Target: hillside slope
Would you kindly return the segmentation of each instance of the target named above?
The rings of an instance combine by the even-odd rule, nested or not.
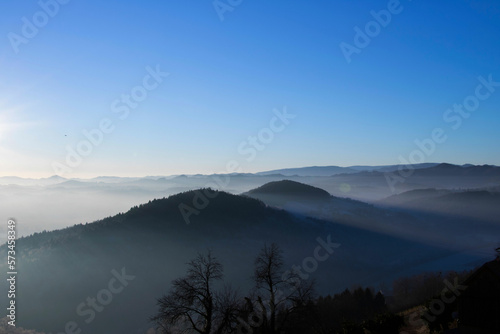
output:
[[[383,281],[387,282],[420,266],[451,254],[448,250],[332,222],[310,219],[267,206],[259,200],[223,193],[200,190],[175,195],[133,208],[127,212],[92,223],[51,232],[40,233],[18,240],[17,251],[19,293],[17,297],[20,326],[46,332],[62,332],[67,321],[75,321],[84,332],[100,333],[143,333],[150,325],[147,320],[156,310],[156,298],[168,291],[171,280],[184,274],[186,262],[195,256],[196,252],[210,248],[225,267],[226,280],[246,294],[251,287],[254,258],[264,243],[276,242],[284,249],[286,266],[303,265],[305,259],[312,257],[319,244],[318,238],[340,244],[333,254],[309,273],[318,281],[318,292],[322,294],[337,292],[353,284],[376,285]],[[86,301],[106,288],[113,277],[122,272],[134,277],[120,293],[113,295],[112,301],[88,323],[89,315],[81,316],[82,311],[89,311]],[[179,210],[179,204],[193,205],[193,200],[202,192],[210,195],[209,203],[190,219],[191,223],[186,224]],[[3,263],[0,270],[7,271]],[[7,251],[3,245],[1,251]]]

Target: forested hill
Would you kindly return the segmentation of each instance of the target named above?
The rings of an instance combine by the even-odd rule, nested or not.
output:
[[[17,247],[18,285],[20,289],[17,297],[20,327],[31,328],[46,332],[62,332],[65,324],[60,319],[75,320],[83,331],[93,333],[125,333],[146,330],[150,325],[148,319],[156,310],[156,299],[169,289],[171,281],[185,272],[185,264],[199,252],[211,249],[224,266],[226,281],[242,291],[249,291],[255,257],[264,244],[277,243],[284,250],[286,266],[301,265],[313,256],[316,248],[322,244],[340,244],[330,257],[317,265],[308,277],[316,279],[318,292],[322,294],[335,293],[353,284],[376,285],[383,281],[389,282],[417,266],[421,266],[448,255],[449,251],[422,243],[324,220],[314,219],[270,207],[257,199],[204,189],[200,189],[156,200],[134,207],[126,212],[94,222],[51,232],[38,233],[18,240]],[[112,297],[117,300],[105,308],[106,317],[99,314],[88,324],[77,314],[77,307],[106,287],[113,275],[122,271],[134,278],[120,294]],[[7,271],[4,263],[0,270]],[[4,244],[0,250],[6,251]],[[6,288],[6,280],[1,287]]]

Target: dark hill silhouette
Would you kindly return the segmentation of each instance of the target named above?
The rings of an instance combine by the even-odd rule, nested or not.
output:
[[[262,196],[282,196],[292,198],[312,200],[328,200],[331,196],[328,192],[322,189],[291,180],[283,180],[281,181],[276,181],[267,183],[262,186],[252,190],[244,194],[251,197],[258,198]]]
[[[427,242],[437,245],[446,245],[455,249],[474,248],[479,248],[489,240],[489,235],[498,233],[500,226],[490,224],[500,221],[498,197],[487,192],[469,192],[462,194],[452,190],[419,189],[390,197],[390,202],[382,201],[374,205],[346,198],[331,196],[323,197],[319,200],[313,201],[306,194],[310,192],[322,192],[309,186],[293,183],[294,187],[303,191],[291,195],[286,192],[287,183],[275,182],[271,183],[245,193],[246,196],[257,198],[269,205],[295,213],[313,217],[324,220],[405,238],[410,237],[423,242]],[[474,240],[467,237],[474,232],[478,238]],[[458,243],[452,240],[463,240],[465,237],[468,242]],[[265,193],[260,189],[273,189]],[[432,229],[431,234],[425,232]],[[477,234],[478,229],[482,232]]]
[[[271,182],[245,193],[243,195],[261,200],[268,205],[272,206],[292,212],[325,220],[345,223],[349,225],[370,229],[384,227],[376,222],[374,218],[378,216],[385,218],[385,213],[370,204],[346,198],[336,197],[331,195],[322,189],[294,181],[286,180]]]
[[[384,171],[380,170],[372,171],[363,171],[358,173],[340,174],[335,175],[326,180],[321,180],[323,188],[336,196],[342,195],[339,185],[349,185],[349,191],[344,195],[351,198],[374,203],[392,195],[412,190],[432,188],[453,190],[456,189],[467,189],[488,188],[500,185],[500,167],[489,165],[465,165],[461,166],[443,163],[435,166],[424,168],[414,168],[410,176],[408,170],[404,169],[402,175],[397,171]],[[391,180],[392,188],[387,180]],[[316,183],[308,182],[312,184],[317,185]]]
[[[476,177],[485,176],[500,177],[500,167],[495,166],[491,165],[469,165],[461,166],[445,163],[443,163],[436,166],[428,168],[420,169],[415,171],[415,175],[420,177],[425,176],[437,176],[452,177],[463,176]]]
[[[185,263],[195,256],[196,252],[210,248],[225,266],[226,280],[244,291],[249,290],[255,257],[264,243],[276,242],[284,249],[286,266],[301,265],[304,259],[313,256],[319,239],[327,240],[330,234],[332,242],[341,243],[340,247],[311,274],[318,282],[318,293],[334,293],[354,284],[375,285],[383,281],[387,282],[420,266],[453,253],[448,250],[409,240],[322,220],[308,218],[270,207],[259,200],[206,189],[201,189],[154,200],[123,213],[88,224],[82,224],[61,230],[40,233],[17,240],[18,279],[18,285],[22,290],[17,297],[20,326],[47,332],[62,332],[67,321],[76,321],[85,333],[125,333],[145,331],[150,325],[147,319],[156,311],[156,298],[168,291],[170,282],[185,272]],[[77,306],[108,286],[112,270],[122,271],[136,278],[105,307],[105,315],[97,313],[95,319],[87,325],[76,313]],[[208,204],[190,217],[190,225],[186,224],[179,209],[180,204],[193,205],[193,199],[203,193],[210,199]],[[0,264],[0,270],[7,272],[6,264]],[[6,289],[5,279],[0,285]],[[6,252],[6,244],[0,250]]]
[[[366,219],[375,216],[374,211],[381,211],[373,207],[373,205],[347,198],[336,197],[331,195],[323,189],[294,181],[286,180],[281,181],[270,182],[262,186],[247,192],[242,195],[261,200],[268,205],[296,213],[321,219],[332,221],[346,222],[351,225],[366,228],[373,224],[373,219]],[[384,212],[381,216],[385,216]]]

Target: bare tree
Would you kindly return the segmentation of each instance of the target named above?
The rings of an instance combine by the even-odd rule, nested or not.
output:
[[[234,312],[237,308],[237,296],[228,286],[221,292],[214,291],[214,283],[223,279],[223,267],[209,251],[206,255],[199,254],[196,258],[188,263],[187,276],[173,281],[170,293],[158,299],[159,311],[157,315],[151,318],[165,333],[175,332],[180,333],[220,334],[228,332],[231,328],[234,316]]]
[[[236,326],[238,322],[238,316],[242,309],[241,300],[237,292],[232,289],[230,285],[225,285],[222,291],[216,293],[216,299],[215,307],[216,311],[216,315],[214,320],[217,330],[216,329],[215,334],[232,333],[236,330]]]
[[[298,273],[290,270],[286,271],[283,270],[284,262],[282,252],[277,244],[273,243],[269,246],[265,244],[255,261],[254,279],[256,286],[256,306],[262,313],[262,325],[264,332],[273,334],[281,332],[289,316],[304,306],[312,299],[314,283],[313,281],[307,282],[301,279]]]

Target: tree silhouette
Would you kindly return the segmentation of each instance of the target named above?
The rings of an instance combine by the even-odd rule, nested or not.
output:
[[[262,328],[263,332],[272,334],[281,332],[290,316],[303,307],[312,299],[314,282],[304,282],[295,271],[283,271],[284,262],[282,252],[277,244],[273,243],[270,246],[264,245],[255,261],[254,279],[256,286],[256,308],[261,312],[262,320]]]
[[[223,265],[208,251],[206,255],[200,254],[188,263],[187,276],[173,281],[170,293],[158,299],[159,311],[157,315],[151,318],[157,324],[158,328],[167,333],[189,333],[194,332],[202,334],[220,334],[230,332],[236,318],[235,313],[238,305],[236,293],[226,286],[221,292],[214,291],[214,284],[223,279]]]

